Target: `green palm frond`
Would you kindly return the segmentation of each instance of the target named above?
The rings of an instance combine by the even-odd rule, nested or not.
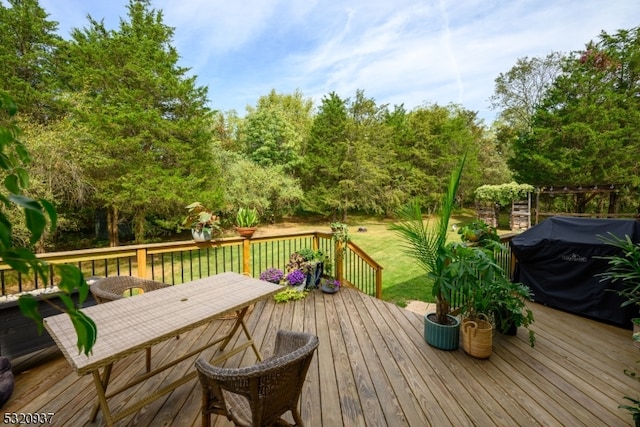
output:
[[[398,234],[404,241],[404,249],[407,254],[415,259],[427,273],[437,273],[442,264],[441,256],[444,252],[449,224],[449,221],[455,205],[455,198],[460,182],[466,158],[466,153],[457,168],[452,172],[447,190],[442,201],[435,211],[436,218],[432,227],[429,220],[423,221],[421,208],[419,202],[415,199],[397,211],[399,222],[392,224],[389,228]]]

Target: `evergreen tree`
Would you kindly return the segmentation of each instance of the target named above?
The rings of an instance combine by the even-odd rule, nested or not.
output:
[[[19,108],[20,116],[26,116],[31,120],[42,123],[48,122],[59,117],[61,107],[54,96],[59,88],[56,71],[53,60],[55,52],[62,42],[61,38],[55,34],[57,30],[57,22],[47,20],[48,15],[40,6],[37,0],[8,0],[10,7],[6,7],[0,1],[0,89],[10,94]]]
[[[341,173],[339,165],[347,156],[347,132],[348,122],[346,102],[338,96],[334,91],[323,97],[318,113],[314,118],[304,150],[305,154],[304,167],[300,169],[301,183],[305,194],[304,205],[305,209],[319,213],[337,215],[341,205],[335,191],[341,179]]]
[[[216,172],[213,168],[212,157],[210,112],[206,106],[207,89],[195,85],[195,77],[187,77],[188,69],[177,66],[179,55],[171,45],[173,30],[162,23],[162,13],[149,8],[149,0],[130,0],[128,7],[129,21],[121,20],[119,31],[107,30],[102,23],[89,17],[89,27],[82,30],[74,28],[67,52],[67,76],[70,90],[81,95],[73,105],[71,120],[90,130],[79,142],[83,152],[83,169],[87,174],[88,182],[94,187],[98,205],[109,212],[110,245],[118,244],[118,224],[121,215],[134,218],[136,241],[141,242],[144,237],[146,218],[150,215],[177,218],[186,204],[195,198],[215,209],[221,200]]]
[[[638,161],[640,150],[640,67],[640,26],[630,30],[621,30],[613,35],[602,32],[598,43],[588,43],[583,51],[573,53],[566,61],[563,75],[556,80],[534,118],[532,130],[518,139],[514,147],[515,155],[510,164],[516,172],[516,180],[536,185],[626,184],[637,188],[640,184],[640,171]]]

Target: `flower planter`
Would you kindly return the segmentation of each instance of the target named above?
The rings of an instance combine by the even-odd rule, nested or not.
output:
[[[330,294],[333,294],[338,292],[340,288],[338,287],[332,287],[328,285],[324,284],[322,284],[320,288],[322,292]]]
[[[305,285],[307,289],[315,289],[319,286],[324,269],[324,265],[322,262],[318,262],[312,272],[307,273],[306,278]]]
[[[206,242],[211,241],[212,237],[212,233],[208,230],[204,230],[198,231],[194,229],[191,230],[192,234],[192,237],[195,242]]]
[[[442,350],[455,350],[459,348],[460,332],[460,321],[455,316],[447,315],[451,324],[443,325],[435,322],[435,313],[426,313],[424,320],[424,339],[429,345]],[[433,321],[430,317],[433,317]]]
[[[55,345],[53,340],[44,328],[42,334],[38,334],[37,326],[34,321],[26,317],[20,312],[17,300],[0,303],[0,355],[11,359]],[[53,315],[60,314],[61,312],[42,300],[43,296],[34,297],[39,301],[38,307],[43,318]],[[46,298],[59,307],[65,306],[55,294],[47,294]],[[95,305],[95,301],[90,293],[82,305],[85,307]],[[71,298],[78,304],[78,296],[76,292]]]
[[[258,227],[237,227],[235,228],[238,232],[242,238],[251,238],[256,231]]]

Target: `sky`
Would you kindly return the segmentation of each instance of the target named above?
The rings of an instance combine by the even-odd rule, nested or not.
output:
[[[353,0],[151,0],[151,8],[163,12],[163,23],[175,29],[172,44],[181,56],[179,65],[190,69],[190,75],[197,76],[197,85],[207,87],[211,108],[223,111],[236,110],[242,117],[247,105],[255,106],[259,98],[273,90],[281,94],[290,94],[298,90],[318,106],[324,96],[333,91],[344,99],[353,98],[359,88],[379,105],[404,105],[406,110],[431,104],[446,105],[454,103],[476,112],[489,125],[498,113],[491,109],[489,99],[495,90],[495,78],[513,68],[518,58],[543,57],[554,51],[566,53],[583,49],[590,40],[597,40],[602,30],[610,34],[640,25],[640,0]],[[121,18],[128,22],[127,11],[128,0],[40,0],[40,5],[49,15],[48,19],[59,23],[59,35],[68,40],[72,28],[88,28],[87,16],[104,21],[106,28],[117,30]]]

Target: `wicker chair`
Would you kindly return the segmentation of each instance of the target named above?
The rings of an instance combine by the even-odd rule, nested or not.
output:
[[[290,410],[296,425],[302,426],[303,424],[298,408],[299,401],[306,375],[314,353],[319,343],[317,336],[311,334],[279,330],[277,334],[273,356],[250,367],[238,368],[224,368],[213,366],[200,357],[196,362],[196,367],[202,387],[202,427],[210,426],[211,414],[224,415],[237,426],[270,426],[279,423],[289,425],[280,417]]]
[[[171,286],[161,282],[129,276],[113,276],[104,278],[98,280],[90,286],[90,290],[96,302],[99,304],[123,298],[125,297],[125,293],[136,289],[148,292]],[[151,365],[151,348],[146,348],[146,371],[150,373]]]

